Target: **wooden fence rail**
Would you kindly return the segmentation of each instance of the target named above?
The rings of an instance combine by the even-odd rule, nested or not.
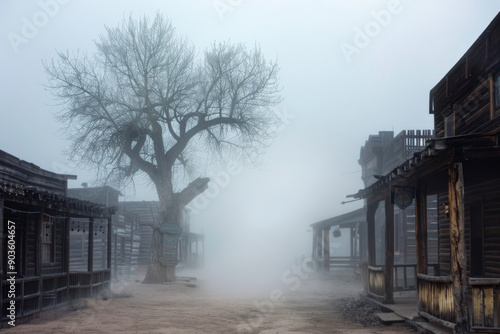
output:
[[[455,319],[452,284],[452,276],[432,276],[421,274],[417,275],[418,280],[419,292],[418,296],[419,300],[419,314],[424,317],[430,320],[451,328],[455,327]]]

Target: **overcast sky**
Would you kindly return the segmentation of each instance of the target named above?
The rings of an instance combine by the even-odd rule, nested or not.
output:
[[[219,258],[237,249],[247,252],[272,243],[273,249],[263,249],[274,256],[310,254],[312,235],[308,231],[308,224],[359,208],[362,203],[339,204],[350,194],[362,187],[360,168],[358,164],[359,150],[369,135],[382,130],[431,129],[434,123],[428,112],[428,92],[460,58],[500,10],[500,2],[496,0],[383,1],[369,0],[215,0],[141,1],[51,0],[27,1],[1,0],[0,5],[0,149],[54,172],[78,175],[78,180],[70,185],[77,188],[83,182],[92,182],[92,171],[82,171],[66,161],[63,150],[68,144],[58,133],[60,126],[52,115],[59,108],[42,86],[46,79],[41,61],[53,59],[57,50],[95,51],[93,42],[104,30],[105,25],[114,27],[126,16],[154,15],[158,11],[168,15],[179,34],[187,36],[201,53],[211,42],[226,40],[260,46],[266,57],[278,60],[284,101],[276,110],[284,121],[258,169],[233,163],[226,167],[206,168],[208,176],[229,175],[224,181],[212,182],[210,193],[196,203],[192,219],[195,230],[207,234],[207,250]],[[155,192],[139,183],[136,192],[123,190],[125,200],[155,200]]]

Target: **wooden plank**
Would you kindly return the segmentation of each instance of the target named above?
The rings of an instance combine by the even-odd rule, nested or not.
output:
[[[492,287],[488,287],[483,289],[484,311],[484,326],[487,327],[493,327],[494,325],[494,291]]]
[[[480,288],[476,288],[472,289],[472,298],[473,320],[473,325],[476,326],[482,326],[483,324],[483,313],[482,296],[482,292]]]
[[[497,287],[496,289],[496,293],[497,299],[496,298],[497,315],[497,327],[500,327],[500,288]]]
[[[323,239],[324,237],[323,244],[324,244],[323,251],[323,255],[324,261],[323,265],[326,272],[330,271],[330,229],[331,228],[327,227],[323,229]],[[195,244],[198,246],[198,243]],[[198,255],[198,250],[197,253]]]
[[[385,270],[384,277],[385,275],[384,286],[384,304],[393,304],[394,302],[393,294],[394,288],[394,278],[393,274],[394,268],[394,206],[391,202],[390,195],[385,200],[385,216],[386,220],[385,229]]]
[[[427,244],[427,204],[426,191],[420,187],[416,189],[415,204],[415,212],[416,216],[415,231],[416,237],[417,259],[417,273],[427,275],[428,271]]]
[[[375,214],[378,207],[379,202],[369,203],[367,209],[367,227],[368,249],[368,263],[371,267],[376,265],[376,256],[375,233]]]
[[[393,312],[388,312],[386,313],[375,313],[375,316],[377,316],[381,322],[388,325],[394,323],[404,322],[404,318],[400,316]]]

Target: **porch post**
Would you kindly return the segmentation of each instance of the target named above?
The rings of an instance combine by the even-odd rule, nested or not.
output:
[[[469,333],[470,325],[466,291],[467,287],[466,274],[467,274],[465,240],[464,234],[465,230],[464,225],[464,194],[463,171],[462,163],[458,162],[452,162],[448,169],[449,180],[448,184],[449,192],[450,236],[451,258],[451,270],[453,286],[453,296],[455,315],[455,333]]]
[[[113,235],[112,230],[112,218],[108,216],[107,223],[108,221],[107,228],[107,270],[108,268],[111,272],[112,265],[111,267],[112,257],[112,239]],[[133,236],[132,239],[132,246],[131,246],[133,249]],[[117,271],[116,272],[116,267],[115,268],[115,276]],[[115,260],[115,266],[116,266],[116,259]],[[115,257],[116,255],[116,249],[115,251]],[[133,224],[132,226],[132,231],[133,229]]]
[[[376,266],[376,257],[375,234],[375,214],[378,207],[378,202],[373,202],[368,204],[367,211],[367,226],[368,260],[368,266]]]
[[[315,236],[316,236],[315,240],[316,244],[316,253],[314,257],[315,261],[317,265],[317,271],[322,271],[323,267],[320,262],[320,259],[323,252],[322,243],[322,229],[318,228],[316,230]]]
[[[0,236],[3,236],[4,216],[4,200],[2,196],[0,194]],[[3,254],[7,251],[4,248],[4,244],[3,237],[0,237],[0,253]],[[4,255],[0,256],[0,272],[2,272],[5,276],[5,273],[3,273],[3,259]],[[0,303],[4,304],[3,303],[3,288],[0,288]],[[0,310],[0,317],[3,318],[4,312],[5,312],[3,307]],[[3,282],[3,277],[0,277],[0,278]],[[37,235],[39,235],[38,232]]]
[[[428,263],[427,240],[427,207],[426,190],[421,187],[416,188],[415,203],[415,212],[416,220],[415,229],[416,239],[417,261],[417,273],[426,274],[428,273]],[[417,286],[418,289],[418,283]]]
[[[317,231],[315,227],[313,227],[312,232],[312,257],[314,261],[316,254],[316,235]]]
[[[330,271],[330,239],[329,237],[330,227],[325,227],[323,231],[323,251],[324,271]]]
[[[88,242],[88,272],[92,272],[93,270],[93,233],[94,235],[93,228],[93,220],[95,220],[91,217],[89,220],[89,227],[88,231],[89,235]]]
[[[385,229],[385,267],[384,280],[385,284],[384,293],[384,304],[394,304],[393,294],[394,284],[394,277],[393,273],[394,269],[394,207],[391,201],[391,194],[385,198],[385,222],[386,220]]]

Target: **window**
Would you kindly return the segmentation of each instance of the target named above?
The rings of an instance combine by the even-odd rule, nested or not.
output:
[[[455,117],[454,113],[450,115],[445,117],[444,127],[445,133],[445,137],[450,137],[455,136]]]
[[[77,264],[85,264],[85,234],[81,232],[70,232],[70,265]]]
[[[51,263],[55,262],[55,251],[54,253],[55,244],[54,240],[55,234],[55,220],[51,217],[46,217],[42,224],[42,263]]]

